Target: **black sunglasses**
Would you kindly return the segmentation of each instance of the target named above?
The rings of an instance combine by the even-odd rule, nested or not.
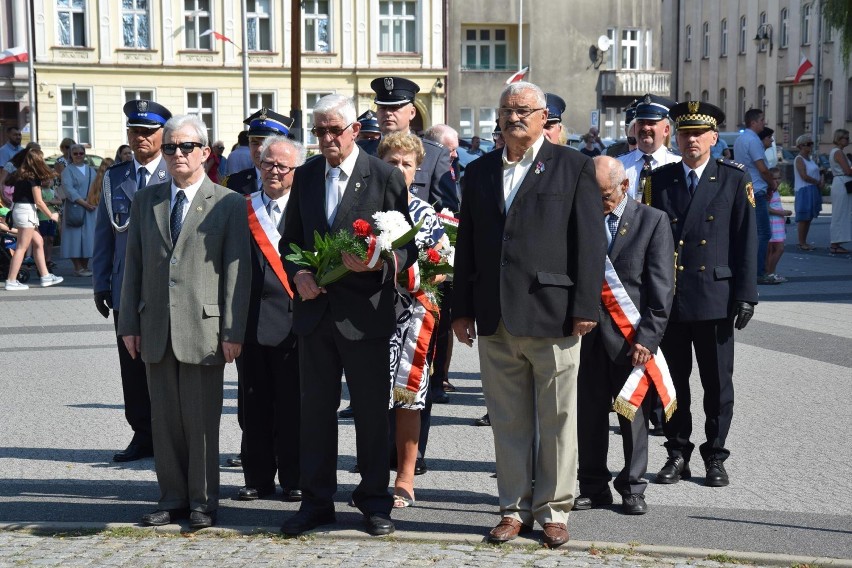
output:
[[[311,133],[318,138],[324,138],[327,134],[331,134],[333,138],[337,138],[345,131],[355,123],[351,123],[343,127],[315,127],[311,129]]]
[[[204,147],[204,144],[197,142],[183,142],[179,144],[169,143],[162,144],[161,148],[163,153],[167,155],[174,155],[179,147],[181,151],[184,155],[192,153],[195,148],[200,148]]]

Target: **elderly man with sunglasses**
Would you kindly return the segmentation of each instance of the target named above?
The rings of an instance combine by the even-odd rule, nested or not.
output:
[[[164,127],[162,150],[173,181],[149,186],[138,192],[131,215],[122,295],[118,329],[131,357],[141,357],[146,364],[151,399],[155,465],[160,492],[157,510],[143,516],[142,523],[153,526],[165,525],[189,515],[191,528],[205,528],[216,524],[219,495],[219,427],[222,410],[224,367],[240,354],[246,326],[251,273],[248,224],[244,197],[210,181],[203,168],[210,151],[205,124],[198,117],[185,115],[171,118]]]

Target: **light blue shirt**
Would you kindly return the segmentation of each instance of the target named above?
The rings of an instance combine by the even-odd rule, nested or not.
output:
[[[763,178],[755,164],[757,160],[763,160],[765,165],[766,156],[764,146],[756,132],[750,129],[746,129],[737,139],[734,144],[734,154],[737,162],[742,163],[746,168],[751,177],[753,188],[755,194],[765,194],[768,188],[768,184]]]
[[[23,146],[14,146],[9,142],[0,147],[0,167],[1,167],[11,160],[19,151],[23,150]]]

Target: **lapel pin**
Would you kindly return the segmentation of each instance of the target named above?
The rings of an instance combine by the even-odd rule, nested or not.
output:
[[[544,172],[545,168],[544,163],[540,161],[536,164],[536,166],[534,172],[536,175],[541,173]]]
[[[201,211],[203,210],[202,206],[198,206],[196,209],[197,211]]]
[[[125,172],[125,177],[128,178],[129,178],[130,170],[131,169],[127,169]]]
[[[356,182],[354,186],[356,191],[360,190],[361,184],[360,182]]]
[[[621,236],[623,236],[627,233],[627,229],[628,228],[624,227],[618,231]]]
[[[159,178],[159,179],[164,180],[166,176],[166,172],[163,170],[158,170],[157,174]]]
[[[715,176],[711,176],[709,179],[709,181],[714,181],[716,180]]]

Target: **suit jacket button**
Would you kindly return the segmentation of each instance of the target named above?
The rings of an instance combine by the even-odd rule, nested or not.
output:
[[[508,241],[510,238],[511,237],[507,234],[505,234],[503,238],[504,241]]]
[[[704,267],[703,265],[699,267],[699,271],[704,271],[705,269],[705,265]]]
[[[177,264],[177,260],[176,258],[172,258],[170,262],[173,265]]]
[[[702,239],[700,242],[700,245],[703,246],[707,244],[707,241]]]
[[[707,219],[708,221],[712,221],[714,220],[714,216],[712,215],[708,216]]]
[[[169,283],[169,287],[173,287],[177,284],[175,282],[170,280]]]
[[[671,223],[673,224],[678,222],[678,219],[677,218],[673,218],[672,220],[671,218]]]
[[[684,245],[684,241],[682,240],[680,240],[678,244],[680,245],[678,246],[682,246]]]
[[[508,260],[505,260],[505,259],[501,261],[501,266],[506,266],[508,264]]]
[[[684,270],[684,266],[682,265],[681,265],[677,267],[678,271],[682,271]]]

